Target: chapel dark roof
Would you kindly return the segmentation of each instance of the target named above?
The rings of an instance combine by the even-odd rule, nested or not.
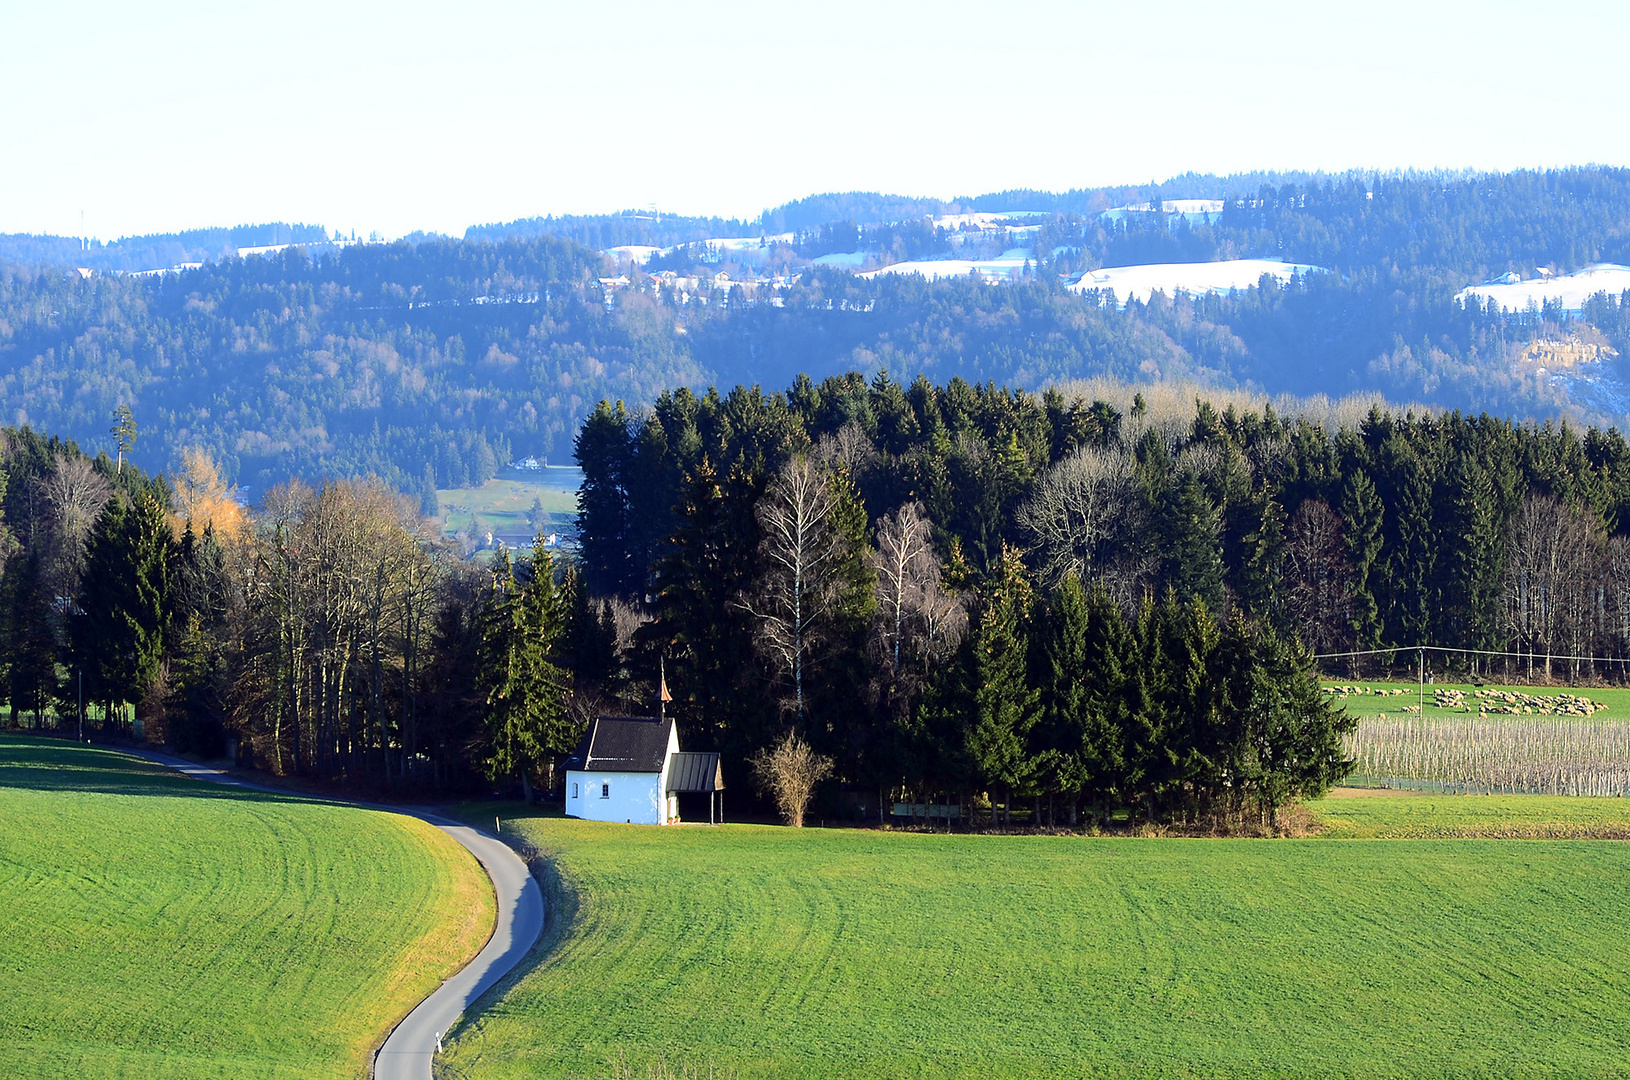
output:
[[[661,773],[668,752],[669,736],[673,721],[668,719],[602,716],[594,721],[577,751],[565,764],[565,769],[584,771]]]
[[[707,792],[724,790],[719,754],[700,752],[675,752],[670,759],[668,791],[672,793]]]

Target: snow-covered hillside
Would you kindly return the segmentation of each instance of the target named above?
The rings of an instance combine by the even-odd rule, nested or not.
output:
[[[941,216],[933,219],[933,228],[954,231],[965,229],[984,229],[993,228],[997,222],[1019,219],[1051,216],[1047,213],[1039,211],[1008,211],[1006,212],[981,212]]]
[[[817,257],[811,260],[812,265],[839,267],[852,270],[859,269],[871,257],[869,253],[862,251],[854,252],[831,253]]]
[[[1007,279],[1020,276],[1027,260],[1023,255],[1012,257],[1011,251],[1000,258],[985,260],[967,260],[957,259],[912,261],[896,263],[873,271],[862,273],[859,277],[870,278],[882,274],[918,274],[930,280],[952,277],[964,277],[974,274],[986,279]]]
[[[1180,199],[1163,201],[1160,212],[1170,215],[1181,215],[1192,224],[1211,223],[1221,216],[1224,206],[1223,200],[1213,199]],[[1101,213],[1100,219],[1118,221],[1130,215],[1154,212],[1149,205],[1114,207]]]
[[[669,249],[645,245],[624,245],[603,250],[603,253],[614,258],[619,262],[631,260],[638,265],[642,265],[655,255],[666,254]]]
[[[1070,288],[1075,291],[1107,290],[1114,293],[1119,302],[1124,303],[1131,297],[1146,302],[1151,293],[1158,290],[1170,295],[1180,291],[1192,294],[1227,292],[1257,286],[1263,274],[1267,274],[1283,282],[1308,272],[1324,272],[1322,267],[1260,259],[1243,259],[1203,263],[1148,264],[1092,270]]]
[[[1492,300],[1506,311],[1518,312],[1559,300],[1564,310],[1577,313],[1589,297],[1604,292],[1618,298],[1630,289],[1630,267],[1618,264],[1595,264],[1573,274],[1507,283],[1470,286],[1458,293],[1456,298],[1463,301],[1472,295]]]

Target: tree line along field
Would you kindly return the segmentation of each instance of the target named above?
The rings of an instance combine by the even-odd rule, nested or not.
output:
[[[372,1051],[407,1011],[481,948],[496,914],[490,886],[474,859],[442,832],[416,819],[301,799],[217,788],[113,752],[15,735],[0,735],[0,904],[9,930],[0,938],[0,1074],[10,1078],[196,1077],[357,1078],[367,1075]]]
[[[1630,826],[1630,805],[1620,800],[1503,800],[1395,798],[1325,800],[1314,808],[1332,824],[1323,838],[1278,841],[992,836],[762,828],[646,829],[506,813],[506,822],[551,859],[560,876],[551,899],[567,929],[537,965],[455,1034],[444,1068],[465,1078],[641,1076],[653,1071],[740,1077],[1412,1077],[1621,1075],[1630,1056],[1630,954],[1621,946],[1630,927],[1630,847],[1610,842],[1336,839],[1369,835],[1492,835],[1508,817]]]

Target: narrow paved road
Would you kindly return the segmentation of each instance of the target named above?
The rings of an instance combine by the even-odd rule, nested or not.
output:
[[[474,854],[490,878],[497,898],[497,920],[492,937],[477,957],[425,999],[393,1030],[374,1058],[374,1080],[430,1080],[438,1043],[471,1004],[506,975],[526,956],[543,929],[544,909],[541,893],[524,862],[504,842],[472,828],[430,812],[356,802],[360,806],[416,816],[438,827]],[[221,770],[152,751],[128,750],[133,754],[201,780],[283,795],[292,793],[239,779]]]

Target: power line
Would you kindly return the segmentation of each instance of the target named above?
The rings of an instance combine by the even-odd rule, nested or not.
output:
[[[1318,654],[1314,654],[1312,659],[1317,660],[1400,653],[1430,651],[1443,653],[1524,659],[1549,659],[1553,661],[1574,661],[1623,664],[1630,662],[1630,657],[1609,657],[1575,654],[1520,652],[1471,649],[1430,645],[1416,645]]]

